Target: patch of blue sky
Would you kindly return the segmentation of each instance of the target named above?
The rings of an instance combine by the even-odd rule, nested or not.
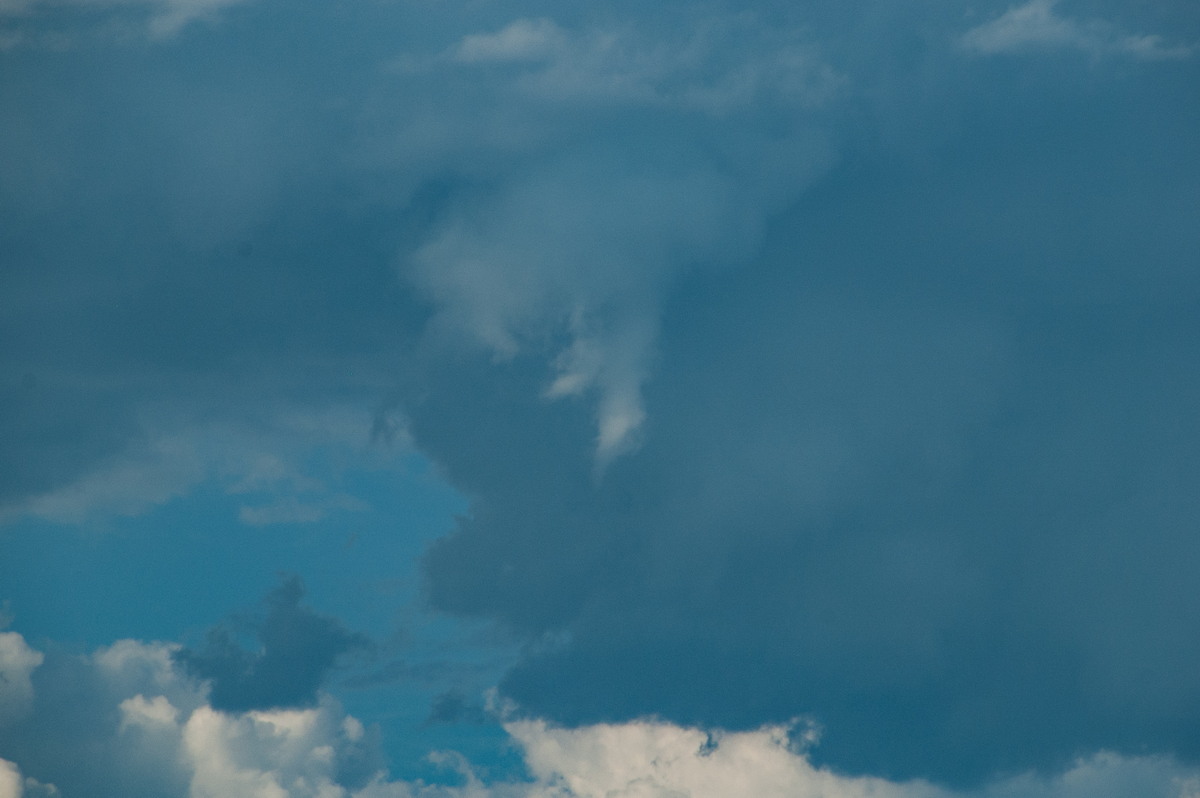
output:
[[[342,493],[355,499],[352,505],[325,510],[314,502],[322,517],[295,515],[291,497],[232,492],[213,480],[142,514],[88,525],[25,519],[8,525],[0,536],[0,582],[26,637],[71,641],[88,646],[105,645],[118,638],[173,639],[190,630],[203,629],[227,613],[254,605],[286,572],[301,576],[309,590],[310,602],[344,619],[347,625],[381,639],[395,634],[396,606],[417,598],[415,563],[426,543],[446,533],[465,505],[461,496],[436,477],[419,455],[410,456],[403,469],[353,472],[342,475]],[[254,501],[284,502],[279,522],[246,524],[244,509]]]
[[[419,454],[407,454],[393,468],[347,469],[337,477],[339,491],[355,500],[308,518],[295,512],[295,500],[265,491],[233,492],[218,480],[210,480],[137,516],[69,524],[25,517],[0,529],[0,582],[14,628],[33,644],[47,648],[88,652],[123,639],[200,642],[207,628],[231,618],[253,625],[263,598],[286,574],[299,576],[307,589],[306,604],[338,618],[347,629],[370,636],[372,648],[347,657],[328,686],[350,713],[381,727],[383,747],[397,773],[432,781],[447,777],[443,767],[425,759],[431,749],[454,748],[482,763],[505,760],[504,731],[477,718],[429,723],[431,708],[440,695],[451,692],[477,704],[513,661],[513,644],[473,623],[423,613],[417,564],[427,543],[446,534],[467,503]],[[284,509],[272,523],[246,523],[246,506],[270,507],[272,502]],[[336,453],[310,452],[309,465],[338,458]]]

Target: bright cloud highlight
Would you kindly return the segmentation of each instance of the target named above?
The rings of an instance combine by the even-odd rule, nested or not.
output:
[[[950,791],[922,780],[898,782],[876,777],[849,776],[812,764],[808,753],[820,737],[813,727],[768,726],[748,731],[707,730],[654,720],[564,728],[536,719],[511,719],[503,726],[523,757],[528,779],[485,782],[463,758],[451,752],[432,753],[431,759],[457,772],[458,786],[390,779],[379,761],[377,732],[369,730],[326,693],[312,708],[224,712],[213,708],[172,661],[173,646],[125,640],[79,661],[84,684],[105,686],[75,705],[51,704],[39,711],[64,713],[59,717],[40,719],[52,728],[69,728],[87,716],[87,735],[75,738],[78,746],[107,748],[108,754],[92,763],[92,795],[109,796],[108,787],[137,772],[176,774],[165,782],[178,785],[159,794],[187,798],[727,798],[744,795],[759,798],[1146,798],[1196,798],[1200,793],[1200,771],[1183,767],[1165,757],[1129,757],[1103,752],[1079,760],[1057,776],[1019,775],[970,791]],[[22,776],[22,763],[0,758],[0,798],[58,796],[57,786]],[[4,646],[21,652],[25,664],[38,657],[16,633],[7,633]],[[69,776],[70,762],[43,762],[38,766],[41,777]]]
[[[2,632],[0,636],[0,726],[19,719],[30,710],[33,700],[33,688],[30,675],[45,660],[41,653],[30,648],[20,634],[13,632]]]

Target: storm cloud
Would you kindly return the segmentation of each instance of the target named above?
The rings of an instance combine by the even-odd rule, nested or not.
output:
[[[700,796],[713,784],[769,794],[744,763],[771,761],[783,790],[910,795],[1068,795],[1101,783],[1115,795],[1188,795],[1200,756],[1199,490],[1200,310],[1197,7],[1185,2],[865,3],[463,3],[0,2],[0,510],[5,577],[18,618],[38,633],[0,633],[0,783],[89,794],[234,794],[262,789],[361,796],[633,794],[635,787]],[[214,573],[202,584],[212,606],[300,560],[308,570],[274,590],[258,620],[222,622],[199,644],[84,641],[127,615],[145,618],[197,540]],[[493,735],[521,746],[525,781],[463,767],[456,785],[433,786],[387,775],[372,732],[340,707],[361,689],[384,723],[409,718],[420,734]],[[333,670],[368,643],[342,609],[385,618],[370,639],[439,627],[426,649],[389,642],[391,666],[334,685]],[[184,640],[242,599],[189,623],[155,619],[165,640]],[[305,607],[300,578],[338,600],[337,618]],[[77,531],[74,560],[55,570],[48,549]],[[487,712],[477,698],[485,677],[498,689]]]
[[[589,465],[587,407],[540,398],[544,370],[536,357],[437,365],[420,401],[409,406],[415,439],[473,499],[471,513],[425,559],[428,593],[435,608],[495,619],[530,640],[529,653],[501,686],[531,713],[573,723],[626,720],[649,712],[671,720],[746,728],[804,713],[830,730],[816,757],[852,771],[972,784],[994,772],[1061,767],[1083,750],[1150,748],[1195,759],[1200,682],[1194,676],[1200,606],[1188,584],[1200,558],[1194,533],[1198,388],[1194,374],[1196,274],[1186,266],[1198,238],[1183,213],[1198,182],[1185,133],[1198,119],[1184,88],[1194,66],[1165,65],[1137,75],[1083,61],[1049,72],[1038,56],[1002,64],[927,43],[887,62],[913,105],[868,110],[857,136],[842,140],[837,164],[779,210],[737,268],[689,274],[659,296],[652,377],[646,377],[639,442],[598,475]],[[598,194],[582,178],[574,183],[591,203]],[[630,237],[594,216],[615,242]],[[1157,83],[1153,102],[1138,87],[1143,79]],[[913,142],[913,126],[942,127]]]

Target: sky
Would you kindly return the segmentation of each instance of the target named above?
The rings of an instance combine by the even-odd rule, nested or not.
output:
[[[631,2],[618,0],[0,0],[0,798],[1200,798],[1200,5],[1182,0],[940,0]]]

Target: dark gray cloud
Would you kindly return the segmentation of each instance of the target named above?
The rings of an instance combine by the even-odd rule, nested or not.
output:
[[[263,2],[224,7],[217,26],[186,24],[167,47],[110,37],[4,40],[0,76],[0,280],[0,501],[6,517],[86,518],[90,509],[128,515],[223,473],[228,485],[257,484],[247,456],[293,410],[324,431],[328,408],[376,408],[396,395],[417,442],[473,505],[424,561],[429,600],[436,610],[495,621],[528,646],[502,688],[530,711],[568,723],[646,715],[743,728],[810,715],[827,729],[816,754],[839,768],[964,782],[1104,748],[1198,756],[1196,544],[1197,336],[1197,59],[1184,53],[1200,36],[1196,4],[1053,4],[751,4],[522,3],[519,7],[292,4],[284,16]],[[298,582],[273,594],[249,650],[229,625],[177,660],[213,684],[213,705],[229,709],[309,703],[336,660],[362,640],[301,605]],[[55,20],[34,3],[25,18],[40,37]],[[288,463],[321,444],[297,433]],[[23,748],[13,755],[37,778],[39,759]]]
[[[1200,283],[1189,265],[1199,240],[1188,215],[1200,178],[1186,143],[1200,120],[1188,93],[1194,63],[1129,66],[1112,52],[1099,64],[1066,52],[1001,62],[902,37],[884,36],[893,105],[864,107],[834,169],[772,221],[759,257],[734,271],[685,277],[667,294],[653,375],[646,385],[644,444],[595,475],[586,405],[538,398],[546,374],[538,358],[438,365],[410,410],[417,441],[475,501],[454,534],[434,545],[425,561],[430,600],[437,609],[494,619],[528,636],[530,651],[501,687],[530,712],[574,723],[656,714],[673,720],[745,727],[798,715],[815,717],[827,731],[814,756],[843,769],[963,783],[1029,767],[1056,768],[1086,749],[1153,750],[1200,758],[1195,659],[1200,605],[1187,583],[1200,558],[1194,530],[1198,390],[1193,368]],[[884,81],[877,66],[858,81]]]
[[[209,703],[215,709],[229,712],[315,706],[317,693],[342,656],[369,648],[370,642],[365,636],[347,631],[337,619],[320,615],[300,604],[305,589],[298,577],[291,576],[265,598],[267,616],[252,629],[259,646],[248,651],[238,643],[237,629],[219,625],[207,633],[204,646],[198,649],[180,648],[172,657],[184,671],[210,685]]]
[[[372,71],[385,54],[360,37],[364,55],[334,68],[311,18],[301,14],[287,41],[256,38],[254,58],[235,43],[256,30],[258,9],[225,35],[197,35],[159,46],[106,42],[50,50],[18,47],[5,51],[0,93],[0,139],[9,155],[0,169],[0,257],[5,264],[0,293],[0,435],[0,516],[87,517],[88,504],[113,512],[103,501],[77,501],[65,512],[63,492],[79,498],[90,480],[112,483],[105,475],[145,460],[162,442],[213,423],[241,426],[251,447],[263,422],[282,413],[321,414],[336,406],[369,415],[393,380],[402,347],[414,336],[424,314],[395,278],[393,260],[409,231],[403,198],[379,190],[386,176],[355,181],[346,175],[351,135],[334,105],[362,102],[347,75]],[[210,476],[222,466],[210,461],[169,490],[151,490],[115,509],[131,515]],[[359,437],[368,440],[369,419]]]

